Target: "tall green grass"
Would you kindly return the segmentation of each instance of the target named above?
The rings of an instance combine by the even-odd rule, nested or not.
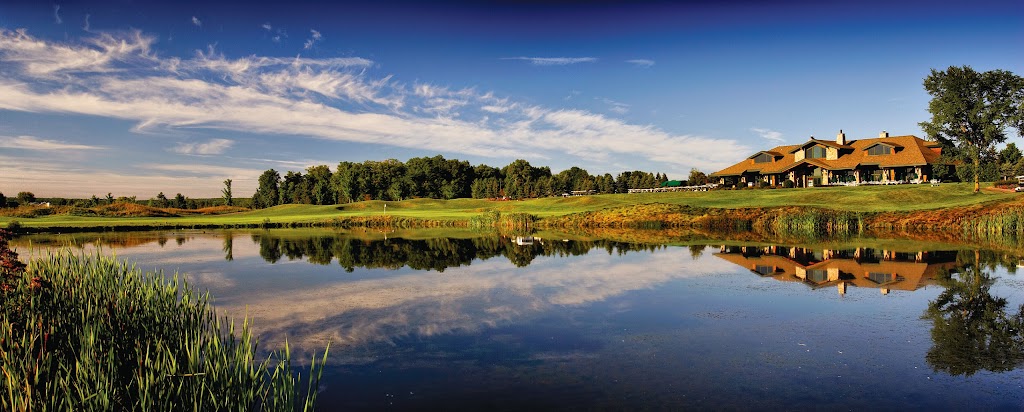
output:
[[[994,213],[982,214],[962,221],[960,225],[965,237],[981,239],[1006,243],[1019,244],[1019,240],[1024,239],[1024,209],[1018,208],[1007,208]]]
[[[800,235],[816,237],[826,236],[831,237],[840,237],[861,234],[865,229],[864,216],[860,213],[815,209],[803,209],[798,211],[788,211],[765,215],[752,223],[752,227],[756,230],[787,236]]]
[[[539,218],[531,214],[518,212],[504,213],[497,210],[490,210],[481,214],[470,217],[468,224],[470,228],[480,229],[495,228],[500,230],[523,231],[528,231],[532,229],[534,224]]]
[[[98,255],[75,255],[67,251],[30,261],[27,270],[3,291],[4,296],[0,341],[3,389],[0,411],[89,411],[132,410],[273,411],[312,410],[328,350],[319,361],[314,357],[305,380],[292,372],[289,348],[258,361],[256,353],[257,342],[245,321],[240,325],[217,316],[210,304],[208,294],[199,294],[176,276],[166,277],[161,273],[143,273],[133,265]]]

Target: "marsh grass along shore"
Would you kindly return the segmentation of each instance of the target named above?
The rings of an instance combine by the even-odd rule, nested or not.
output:
[[[0,316],[0,363],[2,367],[0,409],[7,411],[58,410],[252,410],[275,411],[312,410],[327,353],[311,362],[308,377],[295,376],[288,347],[261,361],[256,355],[256,341],[247,319],[240,325],[216,315],[208,294],[198,293],[178,278],[157,273],[143,273],[128,263],[100,255],[74,255],[67,251],[32,260],[25,268],[7,246],[6,232],[0,231]]]

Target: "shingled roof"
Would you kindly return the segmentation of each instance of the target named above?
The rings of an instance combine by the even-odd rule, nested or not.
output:
[[[778,154],[774,162],[754,163],[752,159],[756,154],[734,165],[713,173],[709,176],[721,177],[741,175],[745,173],[774,174],[783,173],[802,164],[809,164],[828,170],[851,170],[861,166],[876,166],[882,168],[917,166],[937,163],[940,156],[938,143],[926,141],[911,135],[853,140],[842,146],[833,141],[811,139],[802,144],[778,146],[758,153]],[[833,161],[821,158],[796,160],[795,154],[801,150],[816,144],[839,149],[839,157]],[[868,155],[868,149],[879,144],[886,144],[894,149],[890,155]]]

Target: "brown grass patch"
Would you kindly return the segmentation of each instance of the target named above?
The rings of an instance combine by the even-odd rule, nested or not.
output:
[[[113,203],[115,204],[104,205],[92,208],[97,214],[102,216],[125,217],[174,217],[178,215],[169,211],[168,209],[163,209],[146,206],[133,203]]]
[[[902,229],[959,228],[965,223],[984,216],[992,216],[1016,210],[1024,210],[1024,198],[1006,202],[992,203],[953,208],[928,210],[909,212],[885,212],[872,215],[866,219],[866,223],[871,227]]]
[[[234,206],[226,206],[222,205],[220,206],[215,206],[203,208],[193,210],[189,210],[186,212],[193,212],[198,214],[207,215],[214,215],[243,212],[251,210],[250,209]]]

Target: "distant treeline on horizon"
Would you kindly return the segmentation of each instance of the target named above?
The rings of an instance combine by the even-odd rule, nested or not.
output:
[[[469,162],[437,155],[433,157],[416,157],[404,162],[392,159],[382,161],[340,162],[334,171],[327,165],[311,166],[303,172],[289,171],[283,174],[275,169],[265,170],[259,178],[257,191],[250,197],[232,198],[229,181],[225,181],[225,195],[220,198],[189,198],[180,193],[171,198],[160,192],[150,199],[139,199],[135,196],[115,198],[110,192],[104,197],[93,196],[88,199],[56,198],[37,198],[29,192],[19,193],[19,197],[4,199],[0,205],[15,206],[44,202],[59,205],[90,207],[122,202],[143,204],[163,208],[195,209],[225,205],[258,208],[264,208],[284,204],[309,204],[322,205],[371,200],[394,201],[415,198],[448,199],[465,198],[490,199],[521,199],[563,195],[574,192],[605,193],[625,193],[630,189],[656,187],[669,180],[665,174],[635,170],[612,174],[592,175],[586,170],[575,166],[555,174],[547,166],[535,167],[525,160],[519,159],[501,168],[481,164],[473,167]],[[707,175],[693,168],[689,180],[699,184],[707,183]]]
[[[473,166],[467,161],[438,157],[417,157],[404,162],[392,159],[382,161],[340,162],[333,173],[327,165],[312,166],[305,173],[289,171],[283,177],[274,169],[266,170],[258,180],[258,188],[251,200],[253,208],[262,208],[283,204],[331,204],[370,200],[383,200],[394,201],[413,198],[450,199],[463,198],[496,198],[519,199],[563,195],[574,191],[600,193],[625,193],[630,189],[655,187],[668,180],[665,174],[640,171],[625,171],[614,177],[610,174],[592,175],[584,169],[575,166],[553,175],[549,167],[534,167],[527,160],[518,159],[501,169],[483,164]]]

